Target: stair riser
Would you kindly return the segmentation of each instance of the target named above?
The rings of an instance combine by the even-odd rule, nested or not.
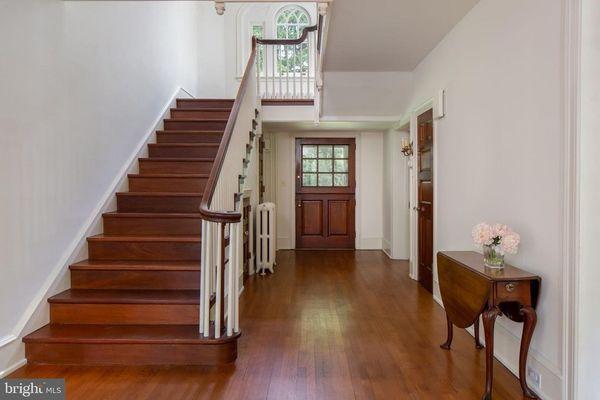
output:
[[[153,260],[164,261],[179,260],[184,261],[199,260],[200,256],[201,246],[199,242],[190,243],[186,242],[128,242],[88,241],[89,258],[92,260]]]
[[[100,271],[90,270],[71,270],[71,286],[75,289],[124,289],[128,290],[132,289],[141,290],[199,290],[200,284],[200,275],[199,271],[142,271],[104,270]]]
[[[116,218],[105,216],[103,220],[104,233],[111,235],[200,235],[201,231],[201,218],[167,218],[141,217],[129,218],[125,216]]]
[[[178,98],[177,103],[177,108],[183,109],[206,108],[232,108],[234,101],[232,100],[219,100],[187,99],[183,100]]]
[[[98,324],[121,325],[194,325],[199,323],[199,306],[192,304],[188,305],[166,304],[78,304],[50,303],[50,322],[58,324]]]
[[[223,134],[211,133],[186,133],[164,132],[158,132],[157,135],[157,143],[220,143]]]
[[[162,212],[169,213],[194,213],[198,212],[201,200],[201,196],[180,197],[154,196],[135,196],[119,195],[117,198],[117,208],[119,212],[154,212],[158,213]]]
[[[150,157],[192,158],[213,158],[217,155],[218,146],[183,147],[171,146],[149,146],[149,153]]]
[[[164,161],[140,160],[139,164],[140,174],[163,174],[167,173],[174,174],[210,174],[213,165],[213,161]]]
[[[26,357],[29,364],[55,364],[91,366],[156,365],[206,365],[210,366],[221,365],[233,362],[237,356],[237,340],[225,343],[213,345],[191,344],[92,344],[66,343],[26,343]]]
[[[171,111],[171,118],[176,119],[227,119],[230,114],[230,110],[213,110],[207,109],[203,110],[185,109],[175,109]]]
[[[164,121],[164,130],[224,130],[228,121],[212,121],[208,120],[202,121],[192,121],[181,119],[183,120],[168,120]]]
[[[129,190],[136,192],[168,192],[199,193],[203,193],[208,178],[168,178],[146,177],[141,177],[129,177]]]

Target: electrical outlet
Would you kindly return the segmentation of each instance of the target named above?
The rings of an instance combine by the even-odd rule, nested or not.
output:
[[[528,366],[527,371],[527,375],[529,383],[533,386],[539,389],[541,388],[541,377],[538,371]]]

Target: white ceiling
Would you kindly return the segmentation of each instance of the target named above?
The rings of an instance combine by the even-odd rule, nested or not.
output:
[[[412,71],[419,63],[479,0],[334,0],[333,9],[329,31],[324,69],[328,71]]]

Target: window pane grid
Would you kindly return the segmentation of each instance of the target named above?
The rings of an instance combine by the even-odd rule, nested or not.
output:
[[[307,187],[347,187],[349,184],[349,149],[348,145],[302,145],[302,186]]]

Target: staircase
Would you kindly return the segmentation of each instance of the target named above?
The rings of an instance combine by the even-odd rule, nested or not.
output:
[[[199,333],[200,313],[201,218],[199,208],[233,105],[234,100],[200,99],[179,99],[169,118],[164,120],[164,130],[157,131],[157,143],[148,145],[149,158],[139,158],[139,174],[129,174],[129,192],[117,193],[117,211],[103,214],[104,234],[88,237],[89,259],[70,265],[71,288],[48,299],[50,307],[50,323],[25,337],[26,356],[29,363],[91,365],[218,365],[236,360],[238,333],[217,338]],[[214,295],[210,295],[210,310],[214,303]]]

